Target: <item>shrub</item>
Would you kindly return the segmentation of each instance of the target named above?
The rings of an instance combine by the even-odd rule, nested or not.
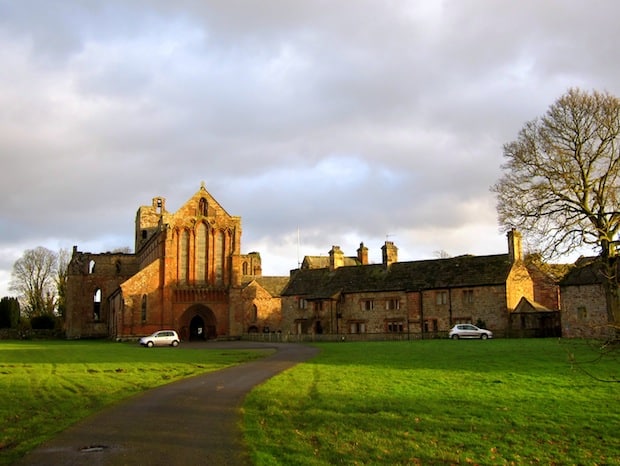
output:
[[[33,330],[50,329],[50,330],[55,328],[56,319],[53,315],[49,314],[42,314],[42,315],[31,318],[31,327]]]
[[[3,297],[0,301],[0,328],[16,328],[19,321],[20,308],[18,300],[16,298],[8,297]]]

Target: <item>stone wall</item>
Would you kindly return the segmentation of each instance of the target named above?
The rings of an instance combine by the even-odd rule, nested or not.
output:
[[[67,284],[67,310],[65,319],[68,338],[81,338],[104,337],[108,336],[110,321],[110,307],[107,299],[123,282],[137,271],[136,257],[132,254],[118,253],[108,253],[96,254],[85,252],[80,252],[74,246],[72,258],[68,267]],[[99,300],[98,305],[95,299]],[[96,290],[100,290],[99,295]]]
[[[608,331],[605,293],[602,285],[597,284],[577,286],[577,285],[562,287],[561,292],[561,314],[562,336],[569,338],[591,337],[600,338],[605,337]]]

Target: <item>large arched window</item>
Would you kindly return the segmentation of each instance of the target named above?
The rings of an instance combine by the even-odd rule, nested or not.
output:
[[[178,267],[178,279],[180,283],[187,283],[188,278],[189,256],[189,232],[186,230],[182,230],[179,235]]]
[[[215,238],[215,280],[217,284],[221,284],[223,282],[224,272],[224,262],[225,248],[224,231],[217,231]]]
[[[198,283],[202,283],[206,282],[207,272],[207,228],[204,223],[200,223],[196,229],[195,255],[196,273],[196,280]]]

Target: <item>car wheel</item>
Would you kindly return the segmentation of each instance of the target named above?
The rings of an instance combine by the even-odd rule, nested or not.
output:
[[[174,347],[177,347],[179,343],[177,340],[175,340],[172,342],[172,346]]]
[[[488,337],[488,335],[484,333],[482,335],[481,333],[481,338],[482,340],[486,340]]]
[[[152,348],[154,345],[155,344],[151,341],[148,341],[146,345],[147,347]]]
[[[459,339],[459,335],[455,334],[450,337],[455,340],[458,340]]]

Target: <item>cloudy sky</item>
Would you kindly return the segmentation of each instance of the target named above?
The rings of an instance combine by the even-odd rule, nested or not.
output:
[[[569,0],[323,1],[95,0],[0,0],[0,296],[7,295],[12,265],[28,249],[40,246],[101,252],[133,246],[134,217],[139,205],[150,205],[152,197],[164,196],[168,210],[174,211],[199,189],[201,181],[230,214],[243,217],[242,252],[260,251],[265,275],[287,275],[304,255],[325,255],[334,244],[351,256],[363,240],[374,263],[381,261],[380,248],[387,239],[399,246],[399,260],[427,259],[442,250],[452,255],[505,253],[506,240],[497,223],[494,199],[488,188],[499,178],[503,144],[514,139],[525,122],[540,115],[571,86],[620,94],[619,28],[620,2],[613,0],[573,1]]]

